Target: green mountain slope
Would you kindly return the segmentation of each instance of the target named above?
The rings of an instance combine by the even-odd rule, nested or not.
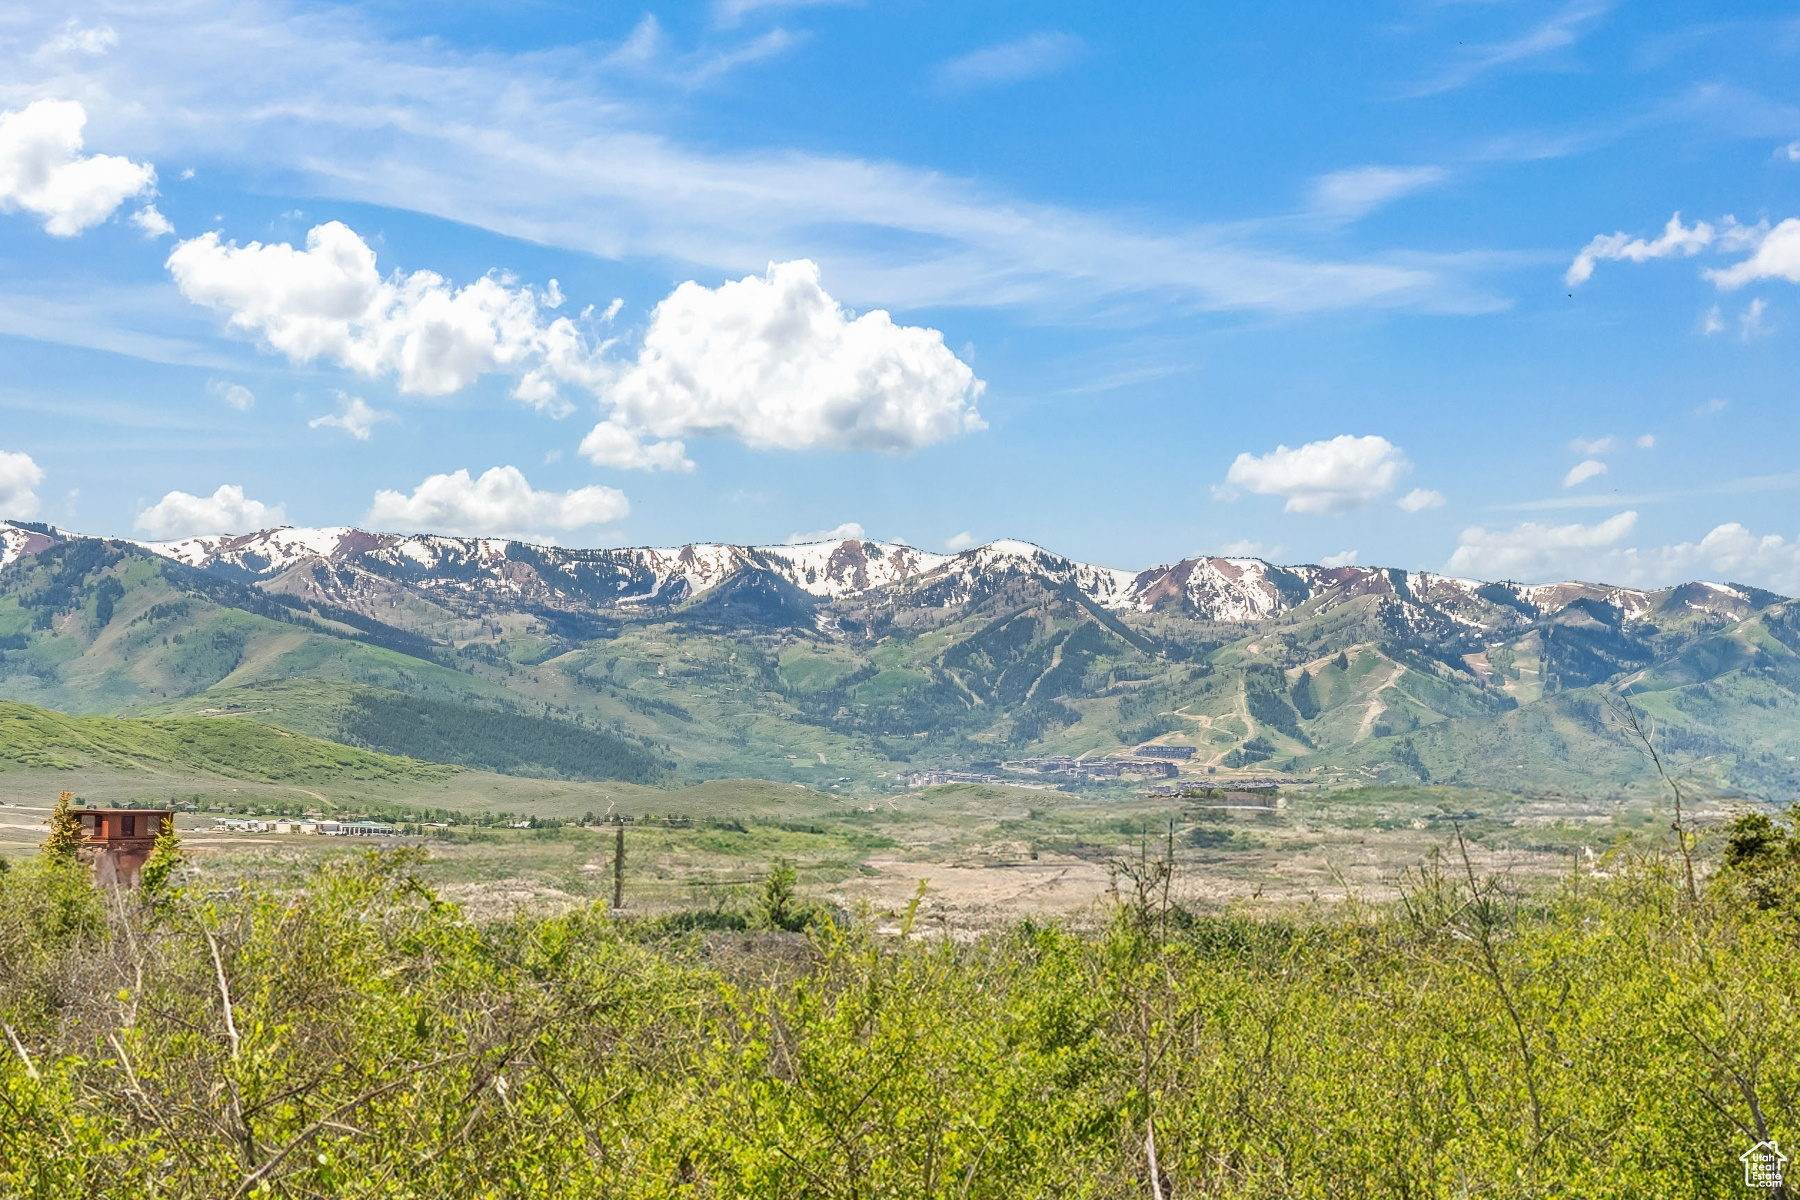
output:
[[[317,737],[380,752],[506,774],[541,778],[658,783],[668,768],[640,742],[573,722],[423,697],[329,679],[300,678],[234,687],[219,687],[161,708],[166,712],[232,716],[270,722]]]
[[[640,740],[527,711],[486,659],[461,660],[454,649],[344,610],[264,596],[257,589],[208,576],[121,543],[69,542],[8,568],[0,594],[0,697],[73,712],[155,715],[241,713],[252,720],[274,718],[268,699],[281,692],[284,703],[279,723],[318,737],[390,754],[520,775],[652,782],[665,767]]]
[[[539,609],[507,592],[406,591],[400,580],[334,592],[361,612],[319,600],[323,565],[258,584],[205,573],[123,544],[76,538],[0,570],[0,696],[75,712],[169,717],[233,715],[372,750],[545,779],[677,782],[740,776],[863,794],[897,787],[900,772],[923,767],[997,773],[1004,762],[1051,754],[1109,756],[1148,741],[1193,749],[1183,771],[1207,776],[1284,771],[1323,781],[1439,782],[1501,787],[1622,788],[1647,782],[1644,760],[1614,726],[1611,705],[1623,691],[1651,717],[1675,766],[1706,785],[1777,796],[1800,784],[1800,603],[1747,588],[1691,587],[1631,596],[1629,614],[1594,587],[1537,603],[1509,585],[1480,586],[1452,607],[1418,602],[1400,572],[1390,590],[1322,589],[1263,621],[1207,621],[1182,608],[1106,610],[1065,580],[1014,573],[960,593],[884,591],[827,601],[762,570],[746,570],[680,606],[583,614]]]
[[[241,718],[137,719],[70,715],[10,701],[0,701],[0,769],[107,767],[157,776],[172,767],[242,780],[319,783],[355,780],[395,782],[439,780],[453,769],[437,764],[377,753],[288,732],[277,727]]]

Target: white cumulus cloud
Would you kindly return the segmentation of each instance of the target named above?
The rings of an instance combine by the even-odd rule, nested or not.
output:
[[[621,469],[694,471],[695,465],[686,455],[684,442],[678,439],[644,443],[639,436],[615,421],[608,420],[597,425],[584,437],[578,451],[596,464]]]
[[[1674,582],[1702,578],[1716,582],[1741,581],[1791,595],[1800,594],[1800,537],[1790,541],[1779,535],[1755,535],[1741,523],[1731,522],[1717,526],[1697,542],[1672,544],[1642,554],[1632,553],[1638,575],[1660,582]]]
[[[1656,435],[1646,433],[1638,437],[1635,442],[1636,446],[1642,449],[1653,449],[1657,443]]]
[[[802,533],[795,533],[786,538],[785,545],[801,545],[825,542],[839,542],[847,540],[863,540],[865,536],[864,527],[856,522],[845,522],[832,529]]]
[[[127,199],[153,190],[155,179],[154,167],[121,157],[101,154],[82,156],[83,130],[88,117],[81,103],[46,99],[34,102],[22,110],[0,112],[0,211],[23,210],[41,218],[46,231],[57,237],[71,237],[105,220]]]
[[[214,379],[207,384],[207,392],[238,411],[247,411],[255,406],[256,396],[245,386],[227,381]]]
[[[945,540],[945,546],[949,551],[958,552],[968,549],[976,544],[976,540],[969,531],[962,531]]]
[[[1336,568],[1352,566],[1356,563],[1359,553],[1355,550],[1348,550],[1323,557],[1320,561],[1320,565],[1329,568]]]
[[[38,513],[40,502],[35,490],[44,478],[44,472],[27,453],[0,451],[0,519],[14,518],[30,519]]]
[[[1609,452],[1617,447],[1619,441],[1614,436],[1608,435],[1593,439],[1575,438],[1570,443],[1571,448],[1584,455],[1595,455]]]
[[[1651,240],[1633,238],[1622,232],[1595,236],[1577,255],[1565,273],[1565,283],[1575,287],[1590,279],[1599,260],[1642,262],[1672,256],[1692,257],[1708,247],[1731,251],[1755,245],[1770,233],[1766,225],[1744,226],[1728,215],[1718,227],[1700,220],[1691,227],[1684,226],[1677,211],[1668,221],[1661,236]]]
[[[431,270],[380,275],[374,250],[349,227],[334,221],[312,228],[301,251],[288,244],[225,243],[215,231],[177,243],[166,264],[185,298],[226,314],[231,326],[260,335],[268,346],[300,364],[324,358],[366,376],[394,376],[403,392],[437,396],[457,391],[489,372],[517,372],[515,397],[558,416],[571,410],[558,384],[599,385],[604,370],[578,327],[567,316],[546,320],[544,311],[562,303],[555,281],[542,291],[488,275],[459,288]]]
[[[378,490],[364,520],[371,528],[477,536],[529,536],[542,529],[570,530],[616,522],[630,513],[626,495],[610,487],[591,486],[564,492],[534,491],[520,470],[510,465],[488,469],[477,479],[464,470],[429,476],[409,496],[394,490]]]
[[[1342,435],[1332,439],[1308,443],[1294,450],[1282,445],[1262,457],[1240,452],[1228,471],[1226,488],[1214,490],[1222,498],[1229,498],[1238,489],[1258,494],[1286,496],[1285,511],[1319,515],[1337,513],[1368,505],[1389,492],[1412,465],[1403,453],[1383,437]]]
[[[324,415],[307,422],[309,428],[333,427],[343,430],[359,441],[370,441],[374,424],[395,419],[394,413],[372,408],[360,397],[349,396],[339,393],[341,412]]]
[[[666,440],[688,436],[729,436],[757,448],[870,450],[903,453],[986,427],[975,406],[985,386],[932,329],[898,325],[878,309],[854,317],[822,289],[816,264],[801,260],[771,265],[766,273],[714,287],[683,283],[654,309],[639,354],[602,392],[612,412],[585,440],[582,452],[601,465],[681,467],[686,462],[681,445]]]
[[[1449,573],[1493,579],[1502,577],[1533,581],[1591,570],[1595,563],[1592,551],[1616,545],[1635,528],[1638,514],[1627,510],[1594,525],[1573,524],[1554,526],[1528,522],[1509,530],[1491,531],[1478,526],[1464,530],[1446,568]]]
[[[1441,507],[1447,502],[1443,494],[1433,489],[1415,488],[1397,501],[1397,506],[1409,513],[1415,513],[1429,509]]]
[[[1636,514],[1628,511],[1595,525],[1546,526],[1528,523],[1507,531],[1465,530],[1446,571],[1489,578],[1507,577],[1530,583],[1576,578],[1635,587],[1654,588],[1699,580],[1754,585],[1789,595],[1800,594],[1800,538],[1789,539],[1775,534],[1756,534],[1737,521],[1718,525],[1699,540],[1644,547],[1622,545],[1635,526]]]
[[[1568,471],[1563,480],[1563,488],[1573,487],[1593,477],[1607,473],[1609,467],[1603,462],[1590,459],[1578,463]]]
[[[148,204],[131,215],[130,221],[142,231],[151,240],[175,233],[174,225],[152,204]]]
[[[1732,290],[1757,280],[1777,278],[1792,282],[1800,282],[1800,218],[1788,218],[1779,223],[1764,236],[1751,257],[1728,268],[1707,271],[1703,274],[1722,290]]]
[[[158,540],[168,540],[207,534],[234,534],[278,526],[285,522],[285,513],[282,505],[267,505],[246,496],[243,487],[236,485],[223,485],[207,498],[175,490],[168,493],[158,502],[137,514],[133,527]]]

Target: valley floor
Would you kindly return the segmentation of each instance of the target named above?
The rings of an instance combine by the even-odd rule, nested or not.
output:
[[[944,930],[981,930],[1027,916],[1101,922],[1112,907],[1117,865],[1173,845],[1177,865],[1173,896],[1194,912],[1276,911],[1317,902],[1389,900],[1404,876],[1463,837],[1478,868],[1531,885],[1594,867],[1609,849],[1666,841],[1667,817],[1649,798],[1537,795],[1442,787],[1288,790],[1266,804],[1214,799],[1104,798],[990,785],[946,785],[887,796],[847,798],[760,780],[718,781],[680,789],[515,779],[470,772],[423,784],[296,786],[170,777],[148,795],[140,776],[115,772],[15,771],[0,773],[0,855],[21,858],[33,853],[55,794],[67,788],[89,805],[178,802],[181,839],[201,876],[242,875],[280,884],[301,879],[316,863],[384,845],[420,844],[430,851],[424,875],[445,894],[477,914],[562,911],[612,896],[615,816],[628,817],[625,899],[628,912],[739,911],[751,903],[776,862],[792,863],[803,895],[885,926],[924,888],[920,915]],[[370,840],[215,829],[223,818],[281,811],[355,812],[358,804],[382,821],[416,820],[405,837]],[[1739,806],[1717,800],[1693,815],[1717,823]]]

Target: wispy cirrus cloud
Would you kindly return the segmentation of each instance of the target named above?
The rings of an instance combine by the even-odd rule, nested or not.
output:
[[[1312,193],[1312,207],[1320,214],[1336,220],[1355,220],[1407,195],[1442,182],[1448,175],[1443,168],[1432,166],[1400,167],[1369,165],[1329,173],[1315,180]]]
[[[1570,488],[1597,476],[1606,474],[1609,468],[1606,463],[1591,458],[1578,463],[1566,473],[1562,484],[1563,488]]]
[[[717,0],[713,7],[714,23],[722,28],[733,28],[742,22],[746,16],[758,12],[787,10],[855,4],[856,0]]]
[[[1570,4],[1550,18],[1517,37],[1498,42],[1469,46],[1462,50],[1451,65],[1434,77],[1411,86],[1401,93],[1405,97],[1416,98],[1440,94],[1466,86],[1494,70],[1537,59],[1576,44],[1613,5],[1606,3],[1579,2]]]
[[[1072,34],[1054,31],[1040,31],[1016,40],[983,48],[950,60],[939,67],[936,73],[937,86],[948,93],[1008,85],[1057,73],[1078,61],[1086,52],[1085,41]]]
[[[698,88],[740,67],[778,56],[803,41],[805,36],[777,27],[745,42],[721,46],[702,46],[686,51],[676,50],[655,14],[645,14],[631,33],[605,60],[607,65],[683,88]]]
[[[392,42],[351,8],[300,13],[277,4],[192,0],[178,22],[150,9],[108,13],[119,42],[104,56],[78,56],[50,72],[0,44],[0,103],[54,81],[66,94],[141,98],[105,112],[109,148],[277,174],[318,195],[421,212],[509,236],[613,259],[642,258],[737,277],[776,262],[809,257],[828,270],[838,297],[857,307],[950,305],[1029,308],[1051,317],[1100,308],[1159,320],[1171,311],[1300,313],[1356,308],[1485,311],[1499,303],[1468,281],[1478,268],[1459,258],[1400,253],[1348,254],[1305,248],[1279,223],[1189,223],[1035,202],[968,179],[902,163],[773,147],[726,151],[687,144],[661,131],[654,105],[633,95],[625,66],[597,66],[583,47],[524,55],[461,56],[429,42]],[[1070,42],[964,64],[965,77],[997,80],[1072,52]],[[46,17],[39,41],[58,30]]]
[[[1415,513],[1444,506],[1448,499],[1440,492],[1433,489],[1415,488],[1397,501],[1397,506],[1409,513]]]

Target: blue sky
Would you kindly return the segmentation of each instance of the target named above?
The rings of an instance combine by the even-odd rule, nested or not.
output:
[[[1537,581],[1573,576],[1648,585],[1701,576],[1800,592],[1800,427],[1792,394],[1800,292],[1800,178],[1800,15],[1774,6],[1484,3],[1267,6],[849,3],[290,5],[193,3],[0,8],[0,513],[113,536],[167,537],[285,522],[536,536],[569,544],[767,543],[846,526],[936,550],[1010,536],[1111,566],[1139,567],[1207,551],[1399,566]]]

